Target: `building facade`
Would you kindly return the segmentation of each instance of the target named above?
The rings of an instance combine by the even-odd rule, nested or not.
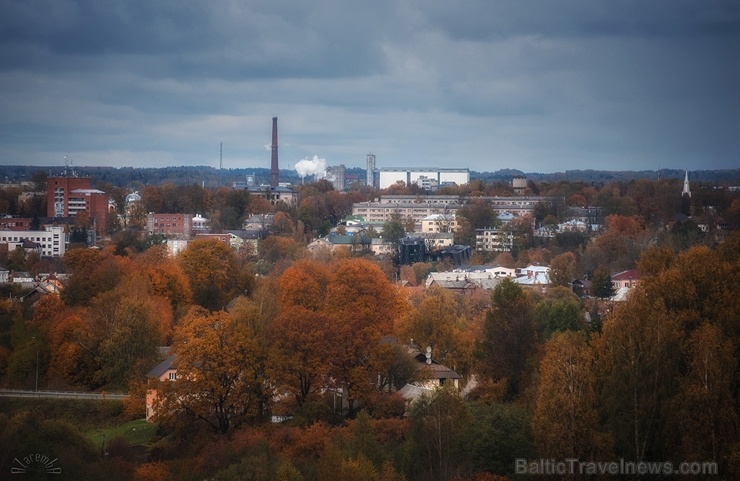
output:
[[[82,212],[87,212],[90,217],[94,219],[98,231],[105,229],[106,221],[109,210],[109,197],[107,193],[92,188],[91,177],[48,177],[47,182],[47,217],[73,217]]]
[[[475,230],[476,240],[476,249],[480,251],[503,252],[511,252],[513,248],[514,237],[512,232],[496,228],[483,228]]]
[[[189,239],[192,235],[192,214],[161,214],[149,213],[147,216],[147,231],[150,235],[157,234],[169,237]]]
[[[422,219],[421,224],[421,233],[453,233],[457,230],[458,226],[455,214],[433,214]]]
[[[431,186],[433,181],[439,187],[447,185],[462,185],[467,184],[470,180],[470,173],[469,169],[450,169],[428,168],[413,169],[409,168],[383,168],[378,170],[378,188],[383,189],[387,188],[399,182],[403,182],[407,186],[418,183],[419,179],[423,177],[422,184],[425,182]]]
[[[298,197],[298,193],[289,187],[281,186],[269,186],[262,185],[258,186],[252,186],[247,188],[248,192],[252,195],[264,197],[266,199],[272,204],[274,205],[280,202],[284,202],[289,206],[297,205]]]
[[[353,204],[352,215],[359,215],[369,222],[378,223],[384,223],[390,220],[395,215],[400,216],[402,222],[413,220],[417,229],[421,231],[423,218],[433,215],[447,215],[456,216],[457,210],[467,203],[471,199],[463,196],[449,195],[430,195],[426,196],[404,195],[385,195],[374,201],[357,203]],[[525,197],[478,197],[474,199],[488,202],[496,213],[509,220],[533,214],[535,207],[542,202],[552,202],[557,199],[550,197],[541,197],[527,196]]]
[[[331,166],[327,167],[326,172],[326,179],[332,183],[334,190],[342,192],[346,189],[346,181],[345,177],[346,173],[346,168],[344,164],[337,166]]]
[[[30,242],[37,244],[40,249],[40,254],[45,257],[63,257],[65,253],[65,249],[67,237],[63,226],[46,226],[44,231],[0,231],[0,244],[6,244],[8,247],[8,251],[12,251],[19,247],[23,248],[24,244]]]

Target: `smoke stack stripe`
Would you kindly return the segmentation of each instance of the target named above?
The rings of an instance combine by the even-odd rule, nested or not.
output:
[[[278,144],[277,137],[278,139],[277,126],[277,117],[273,117],[272,133],[271,156],[271,174],[270,185],[276,188],[279,184],[279,178],[278,155]]]

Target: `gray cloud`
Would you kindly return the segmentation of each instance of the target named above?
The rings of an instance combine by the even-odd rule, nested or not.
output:
[[[652,1],[536,0],[521,2],[481,0],[396,2],[225,0],[207,1],[0,0],[0,164],[62,165],[64,154],[76,159],[77,165],[217,165],[219,141],[225,142],[225,167],[267,166],[270,160],[263,147],[270,140],[270,117],[280,116],[281,157],[287,166],[317,154],[331,164],[362,166],[368,150],[376,154],[379,166],[467,166],[478,171],[509,167],[538,172],[579,168],[618,169],[670,167],[737,167],[740,144],[735,132],[740,122],[740,9],[733,0],[656,2]]]

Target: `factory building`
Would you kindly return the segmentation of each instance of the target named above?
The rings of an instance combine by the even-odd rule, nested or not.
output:
[[[341,192],[346,190],[346,168],[344,164],[337,166],[331,166],[327,167],[325,179],[326,179],[332,183],[334,190]]]
[[[468,183],[470,179],[470,173],[469,169],[445,169],[423,168],[416,169],[406,168],[382,168],[378,170],[378,189],[384,189],[390,187],[398,182],[402,182],[407,186],[414,184],[436,189],[448,185],[463,185]]]

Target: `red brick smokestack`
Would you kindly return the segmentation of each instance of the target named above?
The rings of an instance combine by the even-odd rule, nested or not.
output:
[[[271,175],[270,186],[277,187],[279,183],[278,151],[278,144],[277,137],[278,139],[277,128],[277,117],[273,117],[272,133],[271,156]]]

